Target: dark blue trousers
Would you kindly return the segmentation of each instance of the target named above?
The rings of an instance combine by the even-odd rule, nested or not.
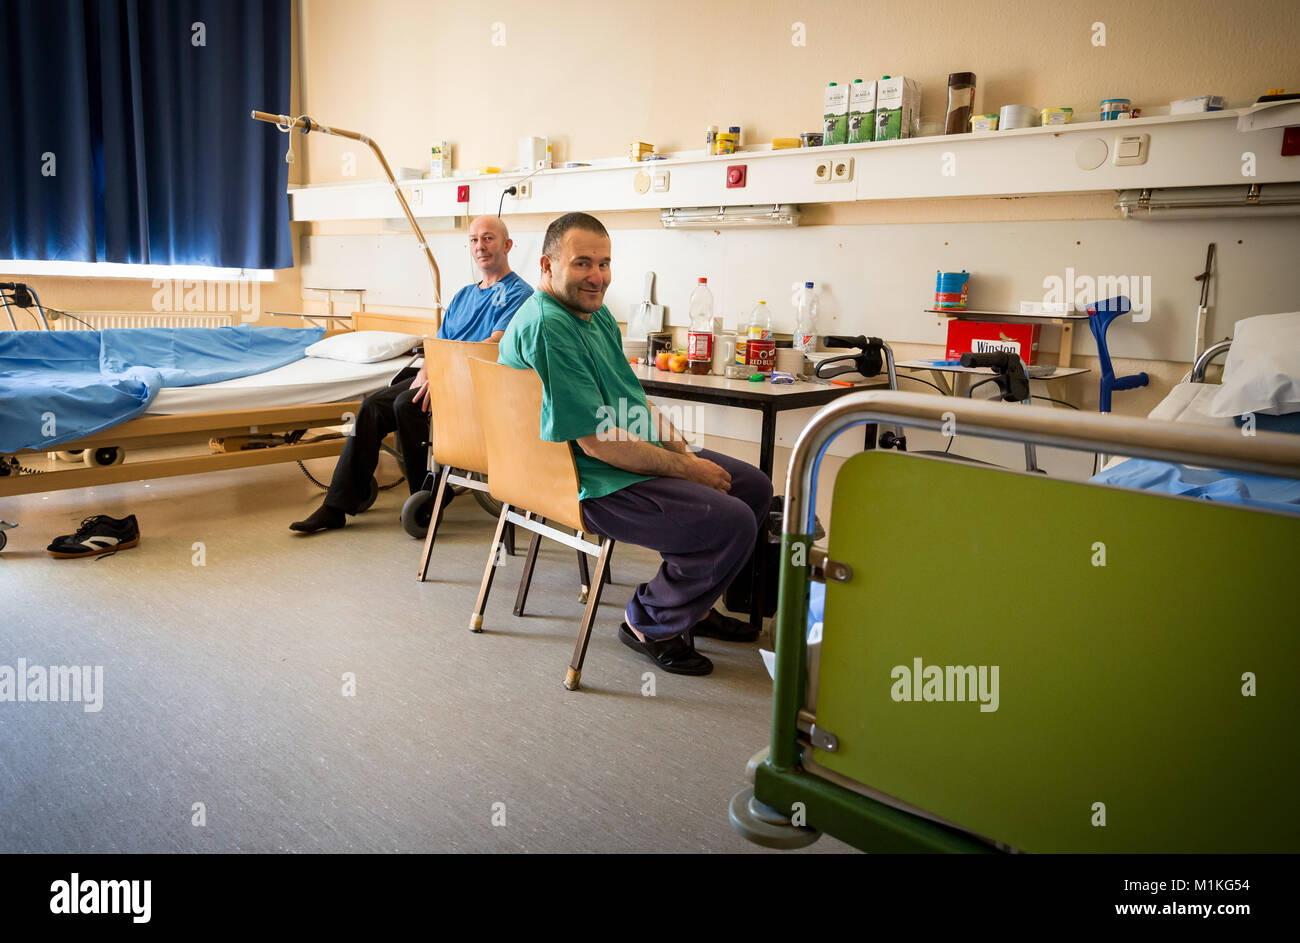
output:
[[[640,584],[626,608],[627,621],[647,638],[660,639],[676,636],[694,626],[712,608],[755,549],[760,529],[765,530],[773,493],[771,481],[758,469],[733,457],[702,449],[697,454],[725,468],[731,476],[731,489],[728,495],[694,482],[664,477],[639,482],[608,495],[582,501],[582,512],[591,532],[652,549],[662,554],[663,561],[654,579]]]

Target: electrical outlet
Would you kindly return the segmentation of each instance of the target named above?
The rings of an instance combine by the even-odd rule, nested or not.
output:
[[[832,167],[833,161],[829,159],[823,159],[816,162],[813,178],[813,183],[829,183],[832,179],[833,168]]]
[[[515,185],[517,191],[514,198],[521,200],[530,198],[532,193],[531,184],[528,182],[523,182]]]
[[[842,182],[851,181],[853,177],[854,161],[853,157],[841,157],[832,160],[832,179],[837,182]]]

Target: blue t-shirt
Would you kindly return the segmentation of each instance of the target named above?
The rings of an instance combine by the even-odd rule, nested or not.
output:
[[[457,292],[445,313],[437,333],[439,339],[477,342],[486,341],[494,331],[504,331],[516,311],[533,292],[533,288],[515,272],[511,273],[487,289],[480,289],[476,283],[465,286]]]

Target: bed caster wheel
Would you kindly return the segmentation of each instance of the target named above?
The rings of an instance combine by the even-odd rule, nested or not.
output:
[[[734,830],[747,840],[765,847],[787,850],[808,847],[820,837],[821,832],[812,828],[791,825],[789,817],[757,800],[754,795],[753,787],[747,787],[734,795],[729,807],[729,820]]]
[[[56,451],[52,453],[56,460],[67,462],[79,462],[83,461],[83,455],[86,450],[79,449],[75,450],[64,450]]]
[[[121,464],[124,460],[124,450],[120,447],[103,447],[83,450],[82,457],[86,465],[93,467],[106,467]]]
[[[355,513],[360,514],[372,507],[377,499],[379,492],[379,486],[377,480],[372,476],[369,485],[369,491],[367,497],[363,500]]]
[[[3,530],[0,530],[0,551],[2,551],[7,543],[7,537]]]
[[[410,496],[404,504],[401,513],[401,521],[404,528],[409,535],[417,539],[425,539],[432,520],[435,498],[434,491],[422,490]],[[447,503],[444,500],[443,508],[439,513],[439,525]]]

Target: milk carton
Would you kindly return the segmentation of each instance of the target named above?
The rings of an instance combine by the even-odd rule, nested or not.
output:
[[[849,87],[832,82],[825,89],[824,104],[824,145],[842,144],[847,142],[849,102]]]
[[[920,102],[919,84],[913,80],[902,77],[883,76],[876,84],[876,98],[875,141],[892,140],[917,136],[919,132]]]
[[[437,141],[431,145],[430,174],[432,178],[448,178],[453,176],[451,161],[451,150],[447,141]]]
[[[875,137],[875,125],[877,90],[876,81],[866,82],[856,79],[850,88],[847,143],[872,142]]]

